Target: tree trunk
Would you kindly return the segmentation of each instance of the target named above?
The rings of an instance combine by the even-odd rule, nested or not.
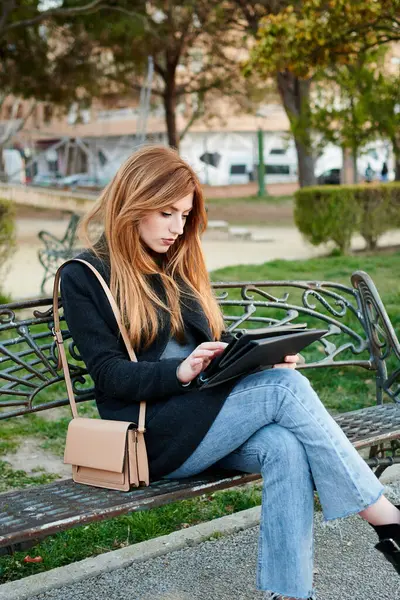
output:
[[[295,144],[297,153],[298,161],[298,173],[299,183],[301,187],[316,185],[316,178],[314,173],[314,169],[315,163],[314,158],[309,151],[306,144],[305,144],[299,139],[295,135]]]
[[[396,156],[395,157],[395,181],[400,181],[400,153]]]
[[[280,95],[291,126],[291,130],[294,137],[298,159],[299,181],[301,187],[316,185],[316,178],[314,172],[315,159],[312,152],[311,135],[310,92],[311,80],[301,80],[289,72],[285,72],[277,74],[277,83]]]
[[[358,148],[353,147],[352,151],[353,171],[353,182],[354,184],[358,184],[358,178],[359,180],[358,173],[357,163],[358,153]]]
[[[394,161],[395,181],[400,181],[400,144],[398,144],[398,140],[396,139],[392,139],[392,145],[394,157]]]
[[[165,87],[163,99],[164,105],[167,130],[168,142],[169,146],[179,150],[179,136],[177,131],[176,114],[176,110],[177,100],[176,93],[175,70],[174,70],[167,73],[167,77],[165,83]]]
[[[7,184],[8,178],[5,167],[5,161],[3,155],[4,145],[0,143],[0,181]]]

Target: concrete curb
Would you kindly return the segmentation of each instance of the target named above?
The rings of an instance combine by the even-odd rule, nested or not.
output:
[[[52,589],[70,585],[85,579],[128,566],[135,562],[139,562],[155,558],[186,547],[196,545],[204,541],[214,534],[228,535],[258,525],[260,518],[260,506],[226,516],[166,535],[87,559],[63,567],[55,568],[50,571],[27,577],[23,579],[0,585],[0,600],[25,600]]]

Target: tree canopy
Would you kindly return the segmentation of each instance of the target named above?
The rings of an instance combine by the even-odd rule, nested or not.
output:
[[[177,107],[185,97],[189,97],[191,108],[187,115],[187,126],[205,112],[205,104],[210,90],[220,90],[227,94],[235,94],[238,81],[232,75],[234,69],[238,75],[239,65],[225,50],[233,50],[238,46],[234,28],[233,11],[214,0],[137,0],[133,9],[130,0],[115,0],[113,18],[105,29],[103,15],[99,13],[90,17],[83,17],[76,21],[74,27],[76,31],[84,30],[88,39],[106,55],[110,56],[110,64],[105,77],[121,93],[130,93],[141,88],[144,69],[149,55],[153,58],[155,76],[151,92],[153,98],[159,99],[164,107],[168,139],[171,146],[179,147],[179,142],[184,132],[177,130]]]
[[[92,60],[92,46],[84,35],[72,36],[67,26],[72,20],[88,12],[93,13],[105,7],[105,3],[98,0],[78,0],[73,7],[60,6],[43,10],[41,0],[9,0],[2,3],[0,18],[0,91],[2,95],[8,94],[68,105],[89,86],[96,83],[97,69],[96,61]]]
[[[252,53],[252,64],[265,73],[281,72],[287,70],[304,79],[314,76],[316,70],[335,64],[347,64],[355,59],[360,52],[393,41],[400,41],[400,0],[326,0],[304,0],[300,2],[293,2],[262,18],[258,32],[258,39]]]

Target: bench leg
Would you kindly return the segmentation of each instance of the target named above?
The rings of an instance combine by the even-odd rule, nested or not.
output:
[[[16,552],[23,551],[28,549],[34,546],[46,537],[44,536],[40,538],[31,539],[26,541],[20,542],[7,546],[0,548],[0,556],[8,555],[12,555]]]
[[[383,444],[371,446],[369,454],[369,459],[367,459],[367,463],[373,471],[377,478],[380,478],[385,470],[389,467],[395,464],[400,464],[400,444],[398,440],[392,440],[390,443],[390,447],[387,447]]]

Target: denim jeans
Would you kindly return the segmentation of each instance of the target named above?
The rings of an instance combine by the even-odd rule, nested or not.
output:
[[[279,368],[254,373],[239,380],[227,398],[221,410],[202,442],[184,464],[167,477],[171,478],[186,477],[199,473],[214,464],[224,468],[263,474],[263,487],[257,577],[257,588],[273,593],[299,598],[313,597],[313,494],[317,490],[325,519],[329,520],[357,513],[375,503],[383,492],[383,487],[323,405],[305,377],[295,370]]]

